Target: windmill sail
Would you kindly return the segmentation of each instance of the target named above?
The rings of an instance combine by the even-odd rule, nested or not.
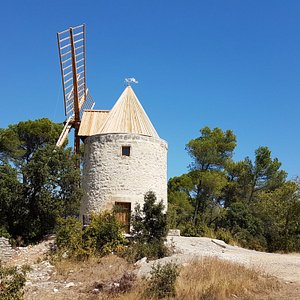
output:
[[[67,30],[57,33],[58,43],[60,58],[60,62],[62,77],[65,111],[65,116],[71,116],[79,111],[86,98],[86,65],[85,24],[67,29]]]
[[[64,104],[65,114],[67,117],[63,131],[57,143],[57,146],[61,146],[67,137],[70,130],[74,127],[75,131],[74,146],[75,152],[79,153],[80,140],[78,134],[81,118],[84,109],[90,109],[94,106],[94,102],[86,87],[86,46],[85,39],[86,33],[85,28],[85,24],[83,24],[57,33],[57,37],[59,52],[62,80],[64,99]]]
[[[64,127],[56,144],[56,146],[61,147],[64,143],[72,127],[71,121],[71,117],[69,117],[66,122]]]

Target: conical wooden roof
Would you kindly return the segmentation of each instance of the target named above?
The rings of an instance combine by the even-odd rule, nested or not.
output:
[[[112,109],[108,114],[107,118],[102,127],[99,133],[135,133],[148,136],[159,137],[155,129],[134,92],[131,86],[127,86],[117,101]]]

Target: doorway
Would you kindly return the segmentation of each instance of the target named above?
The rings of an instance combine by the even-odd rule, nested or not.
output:
[[[125,233],[129,234],[130,232],[130,223],[131,207],[131,203],[129,202],[115,202],[115,206],[116,216],[117,220],[122,224],[122,227]]]

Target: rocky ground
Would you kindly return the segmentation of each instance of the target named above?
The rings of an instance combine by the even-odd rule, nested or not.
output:
[[[74,270],[69,266],[58,266],[54,267],[49,261],[46,255],[54,240],[49,240],[36,245],[17,249],[16,253],[9,263],[11,265],[29,265],[31,269],[27,276],[27,280],[25,290],[25,300],[42,299],[46,300],[53,299],[96,299],[93,294],[97,293],[97,284],[103,284],[95,281],[95,278],[106,278],[110,279],[111,284],[117,287],[120,283],[113,281],[109,274],[118,274],[119,277],[127,271],[133,271],[133,266],[129,266],[123,260],[116,258],[109,258],[105,261],[92,263],[84,268],[89,269],[89,278],[85,278],[81,273],[83,269]],[[286,291],[281,299],[300,299],[300,254],[275,254],[255,251],[229,245],[219,240],[213,240],[209,238],[183,237],[169,237],[168,242],[174,250],[174,255],[152,262],[147,262],[145,259],[136,264],[134,272],[139,276],[147,275],[154,263],[162,263],[172,261],[181,264],[187,263],[193,259],[205,256],[212,256],[240,263],[250,267],[254,267],[264,272],[279,278],[284,285]]]
[[[257,268],[269,274],[277,277],[285,281],[300,284],[300,254],[281,254],[261,252],[242,248],[240,247],[229,245],[220,240],[213,239],[202,237],[201,238],[195,237],[169,237],[168,240],[169,244],[174,244],[176,253],[171,259],[183,261],[192,259],[190,257],[205,256],[215,256],[221,259],[224,259],[243,264],[247,266]]]

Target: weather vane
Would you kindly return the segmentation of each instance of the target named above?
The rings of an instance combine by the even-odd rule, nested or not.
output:
[[[133,78],[125,78],[125,84],[127,84],[127,86],[131,86],[134,82],[134,84],[138,84],[138,82],[135,78],[131,77]]]

